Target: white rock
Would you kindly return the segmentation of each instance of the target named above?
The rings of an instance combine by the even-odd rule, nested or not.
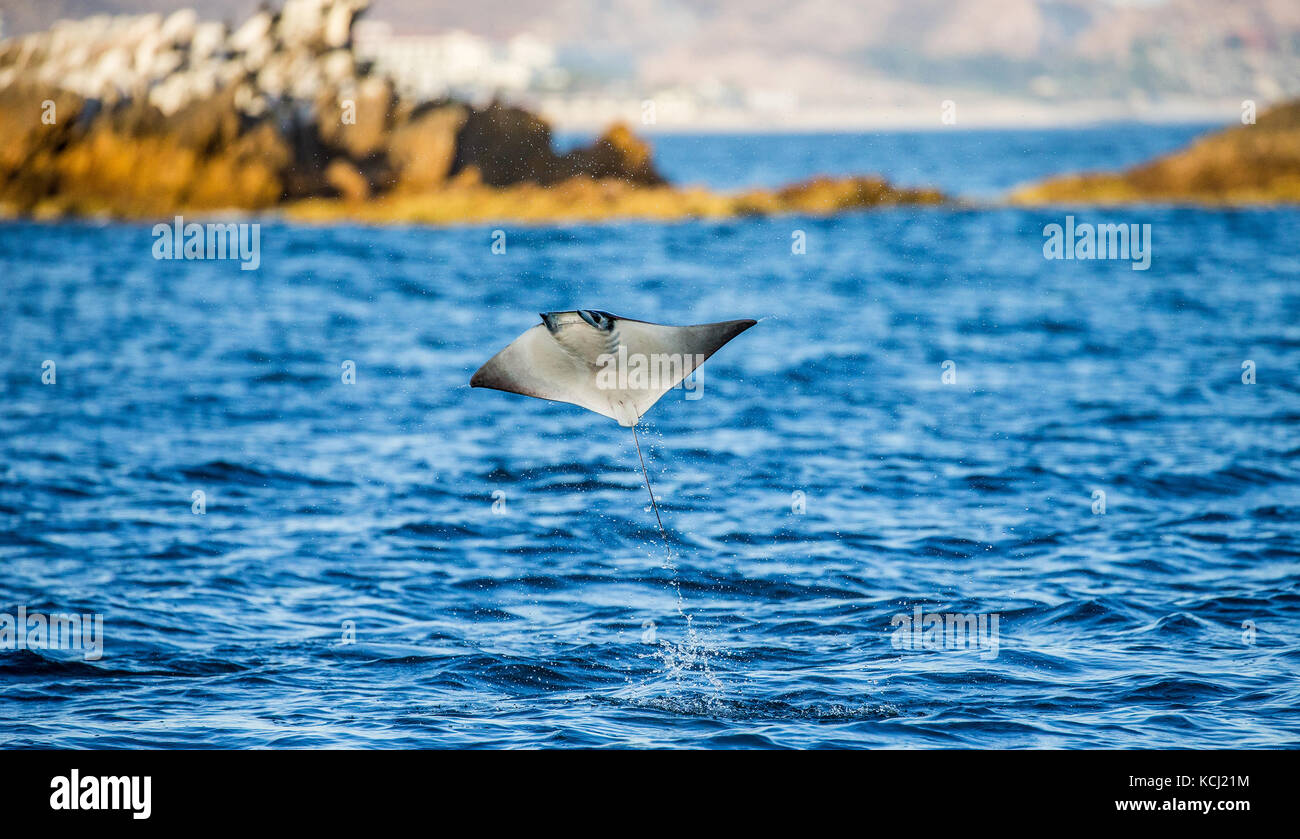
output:
[[[345,47],[350,43],[352,26],[356,15],[368,4],[364,3],[355,3],[350,0],[335,0],[326,13],[326,18],[324,28],[324,41],[327,46],[333,48]]]
[[[162,40],[172,45],[187,44],[193,39],[199,20],[197,12],[192,9],[183,9],[175,12],[166,18],[159,31]]]
[[[268,60],[275,50],[275,44],[269,39],[264,39],[255,42],[243,51],[242,58],[243,65],[250,71],[257,72]]]
[[[141,40],[134,50],[134,65],[136,72],[141,73],[147,72],[148,68],[152,66],[159,50],[162,45],[162,38],[156,33],[152,33]]]
[[[234,102],[237,108],[243,112],[255,117],[265,114],[270,109],[267,100],[250,86],[242,83],[236,88]]]
[[[253,48],[255,44],[266,41],[272,26],[272,16],[266,12],[259,12],[252,17],[242,25],[229,37],[228,44],[232,50],[245,52]]]
[[[177,70],[183,63],[183,56],[174,50],[158,54],[147,72],[147,79],[162,79]]]
[[[88,97],[112,100],[139,94],[168,115],[234,85],[239,108],[248,114],[292,114],[313,107],[315,100],[329,91],[365,87],[362,95],[380,96],[386,92],[386,82],[379,78],[358,78],[357,62],[350,49],[351,27],[369,0],[287,0],[279,17],[265,11],[258,12],[232,32],[221,22],[202,22],[195,11],[186,9],[166,15],[111,16],[98,15],[82,20],[59,20],[47,30],[0,44],[0,83],[7,85],[20,78],[35,78]]]
[[[150,89],[148,97],[148,101],[160,110],[164,115],[169,116],[175,113],[188,102],[186,81],[180,74],[164,80]]]
[[[50,63],[56,66],[60,65],[71,68],[83,67],[89,63],[91,53],[89,47],[82,45],[78,45],[65,51],[61,50],[56,54],[55,61]]]
[[[127,24],[122,36],[125,40],[137,42],[151,32],[156,32],[162,28],[163,18],[160,14],[152,13],[132,19]]]
[[[356,71],[355,60],[351,52],[345,49],[337,49],[328,53],[320,62],[325,78],[331,82],[337,84],[354,77]]]
[[[131,60],[125,48],[115,48],[102,53],[93,70],[94,74],[115,83],[126,80],[130,73]]]
[[[369,77],[361,81],[358,87],[360,97],[368,99],[386,97],[389,93],[387,80],[379,77]]]
[[[270,64],[262,68],[256,77],[256,87],[258,91],[268,94],[273,97],[279,97],[284,93],[290,77],[284,67],[278,64]]]
[[[218,77],[215,68],[208,67],[191,72],[191,90],[193,98],[205,99],[214,95],[218,87]]]
[[[220,22],[204,22],[197,26],[190,44],[191,62],[198,62],[206,60],[218,52],[226,41],[226,26]]]
[[[240,63],[236,62],[224,62],[215,65],[216,75],[219,86],[225,86],[241,80],[246,76],[246,71]]]
[[[309,71],[301,74],[295,75],[292,80],[291,94],[295,99],[304,100],[309,102],[314,101],[324,87],[322,77],[318,69],[313,65]]]
[[[286,0],[277,27],[277,35],[282,42],[289,46],[307,46],[318,42],[323,39],[324,17],[324,0]]]

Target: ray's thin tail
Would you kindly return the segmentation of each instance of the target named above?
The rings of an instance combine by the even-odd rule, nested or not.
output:
[[[640,447],[635,423],[632,427],[638,456],[656,520],[667,551],[667,557],[664,567],[671,571],[669,583],[676,596],[676,611],[685,623],[685,641],[673,644],[664,639],[660,641],[662,659],[667,666],[667,674],[681,684],[685,671],[695,671],[702,675],[713,689],[715,697],[720,694],[724,686],[712,670],[709,655],[711,650],[695,629],[692,615],[686,611],[676,565],[673,560],[673,551],[650,483],[647,466]]]
[[[639,443],[636,425],[633,424],[634,441],[645,481],[660,532],[665,542],[671,561],[672,549],[661,518],[659,509],[651,486],[645,461]]]

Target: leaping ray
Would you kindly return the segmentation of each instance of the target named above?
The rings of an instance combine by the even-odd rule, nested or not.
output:
[[[636,434],[636,422],[669,390],[673,388],[734,337],[757,323],[749,319],[676,327],[619,317],[597,309],[542,313],[540,321],[488,361],[471,377],[471,387],[484,387],[578,405],[632,428],[639,458],[661,534],[667,539]]]
[[[597,310],[542,313],[542,320],[483,365],[471,378],[471,387],[484,387],[578,405],[631,427],[664,393],[673,388],[717,350],[757,321],[747,319],[681,327],[667,326],[619,317]]]

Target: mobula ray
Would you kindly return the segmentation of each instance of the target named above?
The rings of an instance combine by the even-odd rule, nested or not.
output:
[[[635,430],[638,420],[668,391],[680,383],[721,347],[757,322],[751,318],[688,326],[668,326],[616,316],[598,309],[542,313],[540,321],[491,358],[472,377],[470,386],[489,388],[577,405],[618,421],[621,426],[632,427],[636,449],[661,534],[667,539]]]

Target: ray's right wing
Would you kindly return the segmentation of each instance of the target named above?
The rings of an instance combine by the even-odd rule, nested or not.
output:
[[[673,376],[655,378],[653,387],[623,392],[630,401],[638,418],[647,411],[669,390],[676,386],[713,354],[735,337],[756,324],[755,320],[745,319],[686,326],[670,326],[616,317],[615,324],[620,341],[630,355],[635,354],[647,359],[657,370],[672,369]]]

